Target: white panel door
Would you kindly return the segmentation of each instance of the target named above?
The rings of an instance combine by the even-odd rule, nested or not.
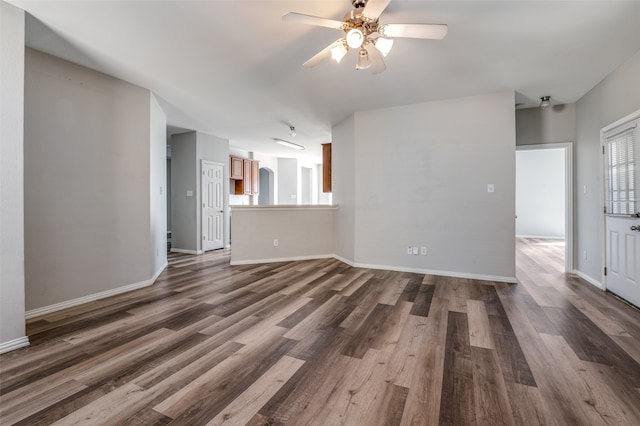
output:
[[[640,307],[640,218],[634,218],[606,216],[606,248],[607,270],[606,281],[608,290],[637,306]]]
[[[202,250],[206,251],[223,248],[224,244],[223,237],[223,212],[224,208],[223,199],[223,165],[202,160],[201,190],[202,210],[201,214],[202,220]]]

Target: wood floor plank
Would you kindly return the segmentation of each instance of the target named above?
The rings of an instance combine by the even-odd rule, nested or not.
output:
[[[286,356],[284,356],[272,367],[263,375],[253,383],[250,387],[225,408],[215,417],[206,426],[231,425],[246,424],[259,410],[295,373],[304,363],[304,361]]]
[[[475,410],[473,378],[473,366],[471,356],[471,349],[469,341],[469,333],[467,315],[462,313],[450,312],[448,318],[447,337],[445,349],[445,358],[439,421],[439,425],[458,425],[475,423]]]
[[[505,383],[495,351],[483,347],[471,346],[471,354],[473,362],[473,382],[476,420],[478,424],[495,425],[514,425],[514,420]]]
[[[470,344],[479,348],[494,349],[494,344],[491,335],[491,331],[488,317],[484,303],[480,301],[469,299],[471,300],[467,300],[467,307],[469,326]]]

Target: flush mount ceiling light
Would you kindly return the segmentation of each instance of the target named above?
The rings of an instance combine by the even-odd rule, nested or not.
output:
[[[391,0],[352,0],[353,10],[346,13],[342,21],[335,20],[291,12],[284,15],[283,20],[336,29],[344,31],[345,36],[337,40],[308,60],[302,66],[312,68],[325,59],[331,58],[339,64],[350,49],[355,50],[358,54],[356,62],[356,70],[371,69],[373,74],[377,74],[387,69],[383,59],[389,54],[393,44],[391,37],[429,39],[438,40],[444,38],[447,33],[447,25],[441,24],[379,24],[378,19]]]
[[[289,126],[289,134],[293,137],[297,136],[295,135],[297,134],[294,126]]]
[[[539,99],[541,99],[541,101],[539,105],[542,109],[548,108],[551,104],[550,100],[550,96],[543,96]]]
[[[281,145],[286,146],[293,149],[299,150],[303,150],[305,149],[303,146],[296,144],[292,142],[281,139],[276,139],[278,138],[274,139],[275,142]]]

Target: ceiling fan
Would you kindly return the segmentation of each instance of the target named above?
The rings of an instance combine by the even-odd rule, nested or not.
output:
[[[344,31],[345,36],[337,40],[306,61],[302,66],[310,68],[330,57],[339,63],[351,48],[358,51],[356,70],[367,69],[371,68],[373,74],[381,73],[387,68],[383,59],[391,50],[393,43],[392,37],[430,39],[443,39],[447,33],[447,25],[443,24],[380,24],[378,19],[391,0],[351,0],[354,9],[346,13],[342,21],[335,20],[292,12],[283,15],[282,20],[336,29]]]

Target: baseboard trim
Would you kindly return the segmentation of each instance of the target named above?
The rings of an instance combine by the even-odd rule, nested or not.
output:
[[[267,263],[288,262],[293,261],[314,260],[321,259],[334,258],[334,255],[330,254],[325,255],[317,255],[299,256],[291,257],[275,258],[263,259],[241,260],[231,260],[230,264],[233,265],[260,264]]]
[[[477,280],[512,283],[517,283],[516,277],[500,276],[467,273],[447,271],[405,267],[399,266],[384,265],[366,264],[354,262],[350,263],[346,263],[353,267],[403,272],[451,277]]]
[[[604,291],[605,289],[604,284],[596,280],[582,272],[578,270],[574,270],[570,272],[576,275],[599,289]]]
[[[516,235],[516,238],[522,238],[541,239],[547,239],[562,240],[567,239],[563,236],[552,236],[532,235]]]
[[[0,343],[0,354],[12,351],[20,348],[25,347],[30,345],[29,338],[25,336],[6,342]]]
[[[202,254],[205,252],[198,250],[189,250],[185,249],[171,248],[170,252],[174,253],[178,253],[196,255]]]
[[[161,268],[157,271],[151,279],[101,292],[62,302],[55,304],[31,310],[25,313],[25,319],[31,319],[43,315],[51,313],[86,303],[95,301],[149,286],[153,284],[168,265],[166,261]]]
[[[499,276],[476,274],[472,274],[456,272],[404,267],[385,265],[377,265],[354,262],[341,256],[333,254],[334,255],[322,255],[282,258],[276,259],[247,260],[237,261],[231,261],[231,265],[239,265],[257,263],[266,263],[290,261],[319,259],[334,258],[352,267],[403,272],[433,275],[489,281],[512,283],[518,283],[516,277]]]

